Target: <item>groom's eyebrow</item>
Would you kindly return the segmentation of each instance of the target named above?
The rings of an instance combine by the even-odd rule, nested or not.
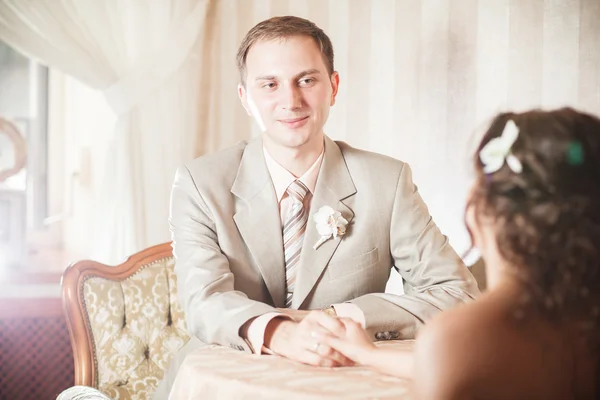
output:
[[[320,74],[320,70],[312,68],[314,69],[308,69],[301,72],[295,75],[294,80],[297,80],[305,76],[315,74]],[[260,76],[255,79],[256,81],[269,80],[277,80],[277,77],[273,75],[262,75],[264,76]]]
[[[268,75],[264,76],[260,76],[255,79],[256,81],[267,80],[276,80],[276,77],[273,75]]]
[[[295,76],[295,80],[297,80],[307,75],[318,74],[320,74],[320,71],[317,69],[309,69],[304,71],[303,71],[298,74]]]

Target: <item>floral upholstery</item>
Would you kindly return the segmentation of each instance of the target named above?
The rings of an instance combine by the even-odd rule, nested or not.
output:
[[[115,400],[129,399],[136,400],[150,399],[156,387],[161,380],[171,358],[189,339],[182,310],[177,299],[176,280],[173,257],[168,257],[145,266],[129,277],[121,281],[113,280],[97,277],[89,277],[83,284],[83,299],[92,335],[97,375],[96,380],[98,389]]]

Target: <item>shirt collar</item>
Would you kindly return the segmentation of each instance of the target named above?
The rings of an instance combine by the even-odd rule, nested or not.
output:
[[[297,179],[301,181],[309,190],[312,193],[314,193],[319,170],[323,159],[324,149],[314,163],[311,166],[301,177],[297,178],[291,173],[278,163],[273,158],[269,153],[267,149],[263,146],[263,150],[265,161],[275,189],[278,203],[280,202],[290,184]]]

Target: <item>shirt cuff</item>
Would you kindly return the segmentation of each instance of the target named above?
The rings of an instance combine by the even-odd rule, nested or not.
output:
[[[335,310],[337,316],[341,318],[349,318],[356,322],[360,324],[364,329],[366,325],[366,320],[363,311],[357,305],[350,303],[341,303],[339,304],[334,304],[332,305]]]
[[[271,320],[278,317],[290,318],[284,314],[276,312],[270,312],[262,315],[253,320],[250,324],[247,331],[247,340],[254,354],[272,354],[274,353],[265,347],[264,346],[264,339],[266,327]]]

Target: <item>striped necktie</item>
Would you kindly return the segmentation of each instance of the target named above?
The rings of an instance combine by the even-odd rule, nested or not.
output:
[[[286,191],[293,200],[293,202],[287,214],[283,229],[284,254],[286,270],[286,300],[285,307],[288,308],[291,306],[298,265],[308,218],[308,214],[304,206],[303,201],[308,189],[301,181],[297,180],[290,184]]]

